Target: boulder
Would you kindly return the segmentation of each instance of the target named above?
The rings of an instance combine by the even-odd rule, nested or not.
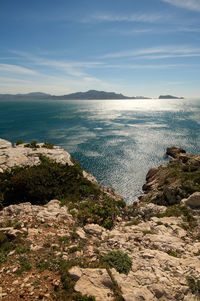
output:
[[[101,236],[101,235],[105,230],[105,229],[97,224],[88,224],[84,226],[84,229],[86,233],[97,236]]]
[[[94,296],[96,301],[100,301],[105,300],[109,301],[114,300],[113,295],[112,289],[111,289],[113,284],[106,270],[107,269],[92,269],[88,268],[84,269],[77,267],[73,267],[73,268],[69,270],[69,272],[70,276],[74,279],[78,279],[74,287],[75,291],[82,293],[83,295],[87,295]]]
[[[166,153],[168,155],[174,158],[178,158],[180,154],[185,153],[187,152],[182,148],[177,146],[171,146],[173,147],[168,147]]]
[[[188,199],[181,200],[183,201],[181,202],[185,205],[190,207],[194,209],[198,209],[199,208],[200,210],[200,192],[196,192],[194,193],[188,197]]]

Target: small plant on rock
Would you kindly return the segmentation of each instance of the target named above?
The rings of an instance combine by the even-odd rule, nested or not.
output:
[[[33,140],[33,141],[29,143],[24,145],[24,147],[33,148],[34,149],[39,148],[39,145],[38,145],[36,140]]]
[[[188,276],[187,279],[188,285],[190,289],[192,294],[195,294],[198,298],[199,301],[200,297],[200,279],[197,280],[190,276]]]
[[[48,149],[53,149],[54,148],[54,144],[53,144],[49,142],[46,142],[41,146]]]
[[[132,261],[130,257],[127,254],[117,250],[118,251],[111,251],[102,257],[101,262],[104,265],[106,265],[111,268],[114,268],[120,273],[128,274],[131,269],[132,265]]]
[[[17,145],[15,146],[22,144],[24,144],[24,141],[20,139],[18,140],[17,140],[15,144]]]

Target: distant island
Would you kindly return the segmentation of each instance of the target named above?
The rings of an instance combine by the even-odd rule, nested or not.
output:
[[[93,90],[88,90],[90,91],[83,92],[79,92],[63,95],[58,95],[60,96],[39,92],[35,92],[24,94],[0,94],[0,100],[92,100],[121,99],[151,99],[153,98],[142,96],[133,96],[129,97],[122,94],[118,94],[114,92],[109,92]],[[178,97],[170,95],[161,95],[157,98],[160,99],[184,99],[184,97]]]
[[[178,97],[170,95],[161,95],[160,94],[159,99],[184,99],[184,97]]]
[[[148,97],[140,96],[129,97],[122,94],[118,94],[113,92],[109,92],[93,90],[90,90],[86,92],[78,92],[65,95],[58,96],[44,93],[40,92],[36,92],[25,94],[0,94],[0,100],[94,100],[115,99],[149,99]]]

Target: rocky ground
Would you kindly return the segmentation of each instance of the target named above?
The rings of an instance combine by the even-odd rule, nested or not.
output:
[[[193,196],[188,195],[187,199],[172,206],[157,204],[150,202],[150,195],[154,199],[157,192],[162,190],[157,189],[158,176],[152,185],[154,174],[147,178],[152,180],[147,182],[148,190],[146,194],[139,203],[126,209],[124,214],[117,217],[114,228],[108,230],[96,224],[87,224],[81,227],[70,213],[66,205],[61,208],[59,200],[53,200],[42,206],[31,205],[31,203],[25,203],[7,206],[0,213],[0,246],[5,247],[0,253],[0,293],[3,300],[78,300],[86,301],[97,300],[156,301],[179,300],[188,301],[199,300],[200,290],[200,194],[197,190]],[[120,273],[113,267],[104,266],[101,259],[111,251],[123,251],[132,261],[131,269],[126,273]],[[195,199],[191,206],[191,198]]]

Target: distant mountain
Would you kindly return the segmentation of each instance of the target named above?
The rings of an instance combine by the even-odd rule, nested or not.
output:
[[[178,97],[170,95],[161,95],[160,94],[159,99],[184,99],[184,97]]]
[[[43,99],[50,99],[52,96],[49,94],[44,93],[40,92],[31,92],[33,93],[23,94],[0,94],[0,100],[26,100]]]
[[[97,99],[101,100],[106,99],[146,99],[147,97],[140,96],[134,97],[129,97],[125,96],[122,94],[118,94],[113,92],[109,92],[93,90],[90,90],[86,92],[79,92],[65,95],[59,96],[52,95],[40,92],[36,92],[25,94],[14,94],[16,95],[8,94],[0,94],[0,100],[35,100],[40,99],[40,100],[44,99],[49,100],[47,99],[58,100],[88,100]]]

